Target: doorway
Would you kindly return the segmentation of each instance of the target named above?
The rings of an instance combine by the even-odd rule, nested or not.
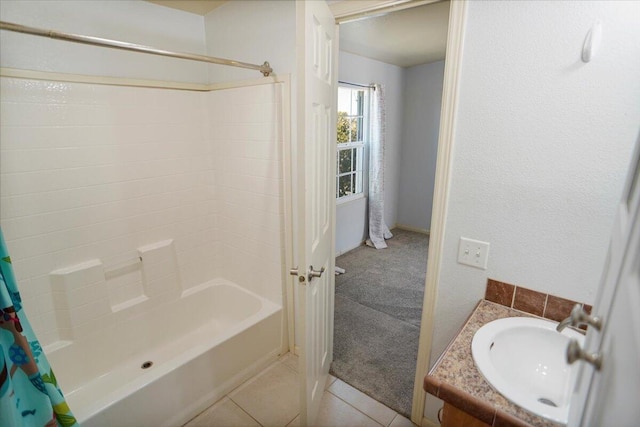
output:
[[[352,184],[361,182],[352,178],[350,187],[342,177],[359,170],[352,155],[340,155],[346,151],[338,141],[336,232],[336,266],[347,270],[336,278],[333,374],[339,378],[406,416],[411,418],[425,281],[443,87],[444,61],[448,24],[449,2],[441,2],[340,25],[339,78],[343,92],[350,89],[360,93],[372,83],[382,84],[384,89],[385,119],[384,199],[385,207],[384,217],[394,236],[387,241],[388,249],[377,249],[361,245],[368,236],[367,213],[368,198],[367,169],[361,172],[365,182],[360,188]],[[367,136],[364,131],[364,148],[368,151]],[[424,39],[434,42],[427,47]],[[394,45],[394,39],[404,41]],[[339,94],[338,116],[341,110]]]

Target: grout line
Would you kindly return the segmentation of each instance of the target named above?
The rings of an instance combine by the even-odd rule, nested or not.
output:
[[[514,302],[515,302],[515,298],[517,290],[518,287],[514,285],[514,289],[510,306],[509,307],[509,308],[513,308]]]
[[[396,414],[396,415],[391,421],[387,427],[390,427],[396,419],[396,418],[400,417],[404,417],[401,414],[397,413]]]
[[[284,426],[286,427],[290,425],[298,416],[299,418],[300,413],[298,412],[294,417],[294,418],[287,422]]]
[[[327,389],[327,390],[324,391],[332,395],[338,399],[342,401],[355,410],[366,416],[368,418],[375,422],[377,424],[384,427],[383,425],[373,418],[364,412],[360,410],[352,405],[347,401],[339,396],[338,396]],[[393,411],[390,407],[389,409],[391,409],[397,416],[397,412]],[[377,402],[380,403],[382,402]]]
[[[545,299],[543,307],[543,312],[541,317],[546,318],[546,311],[549,295],[550,294],[545,294]]]
[[[78,186],[74,187],[35,192],[21,193],[11,195],[3,196],[2,199],[8,199],[29,196],[34,196],[60,192],[89,189],[94,189],[93,187],[122,184],[129,184],[152,180],[169,179],[179,177],[189,177],[195,174],[211,172],[210,168],[206,170],[183,172],[152,177],[102,183],[90,185]],[[8,219],[22,218],[53,213],[63,212],[80,208],[95,207],[107,204],[140,199],[143,198],[189,190],[193,187],[190,186],[180,190],[161,191],[156,193],[146,194],[138,196],[119,199],[67,208],[27,215],[20,215],[7,218]]]
[[[262,427],[263,425],[256,419],[246,410],[236,402],[229,397],[228,395],[225,395],[229,400],[243,412],[253,420],[259,425]]]
[[[297,374],[298,374],[298,371],[292,367],[290,366],[282,360],[278,359],[277,362],[281,364],[291,371]]]
[[[330,383],[326,385],[325,390],[327,390],[331,387],[339,380],[336,376],[329,373],[330,376],[334,378],[333,379]]]

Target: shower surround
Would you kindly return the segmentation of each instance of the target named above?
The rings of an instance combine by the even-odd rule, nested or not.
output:
[[[135,408],[150,409],[139,403],[155,399],[154,411],[160,411],[156,399],[172,400],[163,389],[169,377],[185,393],[178,409],[165,404],[167,413],[155,413],[154,419],[175,424],[186,420],[279,354],[282,338],[284,234],[282,156],[283,140],[282,83],[258,84],[206,92],[34,80],[2,77],[0,90],[0,217],[27,312],[58,376],[58,380],[81,423],[97,425],[125,412],[129,420],[118,419],[120,425],[143,421]],[[201,388],[188,393],[190,380],[203,377]],[[239,363],[229,363],[241,353],[249,355]],[[144,371],[140,365],[149,359],[154,364]],[[225,366],[223,372],[206,367]]]

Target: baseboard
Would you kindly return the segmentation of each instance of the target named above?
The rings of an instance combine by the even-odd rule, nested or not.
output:
[[[415,232],[423,234],[430,235],[430,230],[420,228],[402,224],[395,224],[394,228],[398,228],[403,230]]]
[[[348,249],[346,249],[342,251],[336,252],[335,256],[337,257],[347,253],[365,244],[365,240],[362,240],[359,244],[355,246]]]
[[[440,423],[439,423],[432,421],[425,417],[423,417],[421,425],[421,427],[440,427]]]

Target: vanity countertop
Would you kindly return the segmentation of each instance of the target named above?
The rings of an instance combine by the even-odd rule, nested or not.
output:
[[[471,354],[471,342],[476,331],[485,324],[496,319],[508,317],[533,317],[526,313],[485,300],[481,300],[476,307],[459,333],[452,341],[425,378],[423,388],[429,393],[488,424],[495,427],[504,427],[509,426],[518,427],[522,426],[559,427],[564,425],[549,421],[530,413],[510,402],[488,384],[476,367]]]

